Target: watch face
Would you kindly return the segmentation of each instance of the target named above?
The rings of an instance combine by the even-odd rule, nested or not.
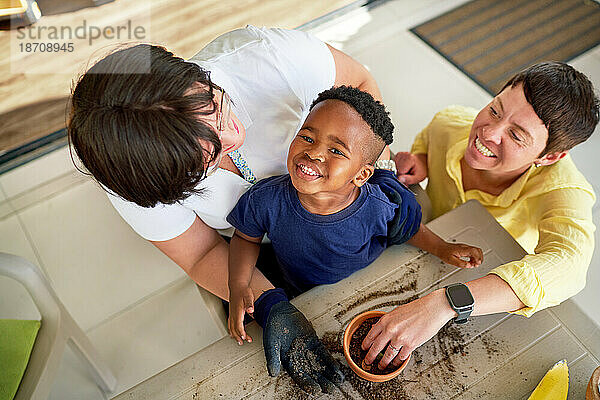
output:
[[[448,294],[452,301],[455,307],[460,308],[474,305],[474,300],[468,288],[464,285],[457,285],[455,286],[449,286],[447,289]]]

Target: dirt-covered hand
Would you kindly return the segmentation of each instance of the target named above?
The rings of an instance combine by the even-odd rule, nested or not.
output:
[[[321,390],[326,393],[332,393],[336,385],[342,383],[344,379],[339,364],[325,348],[319,339],[312,325],[299,310],[286,300],[273,305],[269,313],[264,329],[263,342],[268,371],[271,376],[277,376],[280,372],[282,365],[292,378],[302,389],[311,394],[316,394]]]
[[[446,245],[441,248],[438,257],[443,261],[449,264],[462,268],[473,268],[479,266],[483,260],[483,253],[480,248],[460,243],[446,243]]]
[[[376,169],[369,182],[378,185],[390,201],[398,205],[395,215],[388,225],[388,245],[400,244],[405,242],[415,235],[419,228],[421,221],[421,208],[414,194],[402,184],[398,180],[391,171],[380,169]]]

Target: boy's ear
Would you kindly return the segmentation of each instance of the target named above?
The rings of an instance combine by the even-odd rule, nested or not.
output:
[[[372,165],[364,165],[355,176],[352,181],[355,185],[355,186],[360,187],[364,185],[373,174],[374,172],[374,166]]]

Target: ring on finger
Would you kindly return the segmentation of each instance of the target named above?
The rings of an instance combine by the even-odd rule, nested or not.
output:
[[[398,353],[400,350],[400,348],[398,347],[396,347],[390,343],[388,346],[388,348],[390,348],[394,353]]]

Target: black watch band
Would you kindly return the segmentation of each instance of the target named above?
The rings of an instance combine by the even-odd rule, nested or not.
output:
[[[472,311],[472,310],[467,311],[469,312],[464,312],[460,313],[459,311],[459,315],[453,319],[454,323],[459,324],[463,324],[467,322],[468,322],[468,318],[470,315]]]
[[[473,310],[474,306],[474,300],[469,289],[465,284],[460,283],[457,283],[445,286],[445,293],[450,306],[459,315],[453,319],[456,324],[462,324],[467,322],[469,317]]]

